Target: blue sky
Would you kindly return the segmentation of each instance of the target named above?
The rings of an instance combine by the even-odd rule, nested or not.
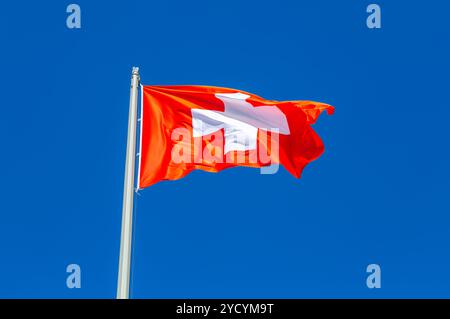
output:
[[[333,297],[379,298],[384,297],[450,297],[450,255],[448,247],[450,232],[448,118],[450,114],[448,87],[450,78],[448,1],[376,1],[382,8],[382,29],[372,31],[366,27],[368,1],[128,1],[120,3],[109,1],[76,1],[81,7],[82,29],[73,31],[66,27],[66,1],[20,1],[3,3],[0,18],[1,115],[0,120],[1,151],[0,297],[114,298],[116,287],[131,66],[140,66],[143,84],[199,84],[232,87],[277,100],[308,99],[330,103],[337,108],[334,116],[322,116],[315,127],[327,147],[323,156],[305,169],[302,179],[297,180],[282,169],[275,175],[260,175],[258,169],[236,168],[213,174],[198,171],[177,182],[163,182],[142,191],[137,204],[131,297],[140,298],[169,297],[284,297],[288,298]],[[66,288],[66,265],[74,263],[82,266],[81,289]],[[367,264],[378,263],[382,270],[382,289],[366,288]]]

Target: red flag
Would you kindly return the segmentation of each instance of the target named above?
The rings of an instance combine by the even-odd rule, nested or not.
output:
[[[323,142],[310,126],[314,123],[322,111],[326,110],[328,114],[333,114],[334,108],[327,104],[310,101],[271,101],[243,91],[226,88],[203,86],[142,86],[141,134],[138,188],[145,188],[161,180],[175,180],[183,177],[196,168],[211,172],[216,172],[232,166],[266,167],[275,164],[281,164],[293,175],[298,178],[306,165],[320,156],[324,150]]]

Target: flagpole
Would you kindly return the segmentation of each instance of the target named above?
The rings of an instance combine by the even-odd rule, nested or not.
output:
[[[122,219],[121,238],[117,289],[117,299],[129,299],[130,273],[132,238],[133,206],[136,148],[137,105],[138,95],[138,90],[140,79],[138,67],[133,67],[132,72],[130,95],[129,115],[128,124],[128,132],[126,157],[124,185],[123,202]]]

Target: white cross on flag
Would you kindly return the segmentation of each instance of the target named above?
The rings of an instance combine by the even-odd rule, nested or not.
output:
[[[247,94],[237,93],[218,93],[214,95],[224,103],[224,112],[199,109],[192,109],[192,116],[193,136],[196,137],[206,136],[219,130],[224,129],[224,153],[231,151],[238,151],[255,150],[257,147],[257,139],[258,129],[271,130],[275,130],[282,134],[289,135],[289,128],[286,117],[276,106],[265,106],[253,107],[250,103],[245,100],[251,97]]]

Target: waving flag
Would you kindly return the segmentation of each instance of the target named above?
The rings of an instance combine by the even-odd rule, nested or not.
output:
[[[323,142],[310,126],[315,122],[322,111],[332,114],[334,110],[332,106],[323,103],[308,101],[271,101],[252,94],[234,89],[204,86],[142,86],[140,158],[139,165],[138,188],[144,188],[162,180],[175,180],[183,177],[194,169],[200,169],[211,172],[216,172],[232,166],[266,167],[275,164],[281,164],[293,175],[298,178],[306,165],[320,156],[324,150]]]
[[[214,173],[226,168],[240,165],[261,168],[261,173],[274,173],[280,163],[295,177],[300,177],[303,168],[311,161],[319,157],[324,149],[322,141],[310,126],[315,122],[322,111],[333,112],[333,107],[327,104],[309,101],[270,101],[246,92],[226,88],[203,86],[141,86],[141,106],[138,179],[137,188],[144,188],[162,180],[175,180],[181,178],[196,168]],[[127,145],[125,167],[121,238],[117,287],[117,298],[125,299],[129,297],[134,195],[135,177],[138,89],[140,82],[139,67],[133,67],[131,79]]]

